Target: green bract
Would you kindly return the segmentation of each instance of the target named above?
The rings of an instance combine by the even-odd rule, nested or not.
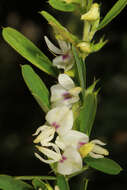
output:
[[[79,126],[80,131],[86,133],[89,137],[92,129],[96,114],[97,106],[97,92],[94,92],[94,88],[95,86],[93,85],[97,83],[95,81],[92,86],[91,84],[91,88],[90,86],[85,92],[84,102],[82,107],[81,107],[78,119],[80,127]]]

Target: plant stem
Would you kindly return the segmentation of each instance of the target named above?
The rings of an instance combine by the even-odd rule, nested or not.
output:
[[[87,166],[82,167],[84,168],[78,172],[72,174],[68,176],[68,179],[72,179],[71,178],[76,176],[87,170],[89,167],[90,166],[85,165]]]
[[[85,179],[85,189],[83,190],[87,190],[88,184],[88,179]]]
[[[83,34],[83,41],[89,42],[89,37],[90,27],[90,23],[88,21],[84,21],[84,25]]]
[[[27,180],[32,180],[36,178],[36,179],[47,180],[56,180],[56,177],[52,176],[17,176],[13,177],[16,179]]]

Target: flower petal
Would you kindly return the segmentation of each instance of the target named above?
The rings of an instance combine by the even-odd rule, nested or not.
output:
[[[49,146],[52,146],[55,151],[51,150],[48,148],[43,147],[39,146],[36,146],[36,147],[40,152],[46,156],[48,156],[46,157],[51,159],[44,159],[36,153],[35,154],[40,160],[46,163],[51,163],[59,161],[61,159],[61,155],[59,150],[57,146],[55,144],[51,143],[50,142]]]
[[[80,155],[76,149],[72,147],[68,147],[68,149],[67,147],[62,157],[65,159],[59,161],[57,167],[58,172],[64,175],[69,175],[82,169],[82,160]]]
[[[68,133],[61,137],[57,137],[55,142],[57,145],[58,146],[63,150],[64,149],[68,146],[71,146],[76,149],[80,148],[80,146],[81,146],[89,141],[89,137],[85,134],[81,132],[74,130],[69,130]]]
[[[66,67],[66,63],[64,63],[63,56],[58,56],[54,58],[53,61],[53,65],[55,66],[59,69],[65,69]]]
[[[39,134],[33,142],[36,143],[41,143],[42,146],[47,146],[47,142],[48,143],[54,138],[55,130],[53,127],[45,125],[44,125],[40,127],[39,127],[34,135],[37,134],[35,135]]]
[[[56,47],[47,37],[48,36],[44,36],[45,41],[50,51],[51,50],[53,53],[58,54],[62,54],[62,50]]]
[[[71,46],[70,47],[70,43],[68,43],[62,40],[57,40],[60,47],[63,52],[64,53],[65,53],[70,50]]]
[[[58,101],[64,98],[63,97],[62,95],[68,91],[64,90],[66,89],[61,86],[62,85],[56,84],[58,85],[53,85],[51,88],[51,102]]]
[[[91,141],[92,143],[104,146],[105,145],[107,144],[97,139],[95,139]]]
[[[47,160],[41,157],[38,153],[34,153],[37,158],[43,162],[49,164],[56,162],[57,161],[51,160]]]
[[[98,154],[96,154],[92,152],[90,152],[89,155],[94,158],[96,159],[103,158],[105,156]]]
[[[58,107],[54,108],[47,113],[46,118],[46,119],[50,124],[51,125],[56,128],[56,132],[57,131],[59,135],[63,135],[69,131],[67,130],[70,130],[72,128],[73,124],[73,114],[72,110],[71,110],[66,106],[60,106],[62,107]]]
[[[75,87],[75,85],[73,81],[68,75],[64,74],[60,74],[58,77],[59,84],[65,88],[65,89],[69,90]]]
[[[104,155],[108,155],[110,153],[108,151],[100,146],[95,144],[94,148],[93,146],[92,152],[97,154]]]

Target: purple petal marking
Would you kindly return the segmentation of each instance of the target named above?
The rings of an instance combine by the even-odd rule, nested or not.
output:
[[[52,126],[55,127],[56,131],[60,126],[55,122],[54,123],[53,121]]]
[[[67,92],[63,94],[64,100],[68,100],[68,99],[72,98],[72,95],[69,93]]]
[[[79,142],[78,145],[78,149],[82,146],[88,143],[83,142]]]
[[[62,56],[62,59],[65,60],[70,58],[69,54],[66,54]]]
[[[66,159],[67,161],[67,157],[63,156],[62,155],[62,159],[60,161],[62,164]]]

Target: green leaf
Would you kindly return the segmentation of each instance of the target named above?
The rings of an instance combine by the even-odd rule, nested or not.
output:
[[[13,178],[13,177],[6,175],[0,175],[0,189],[5,190],[32,190],[33,189],[32,186],[20,180],[16,179]]]
[[[94,121],[95,119],[97,107],[97,95],[95,93],[91,93],[87,95],[86,96],[84,100],[84,104],[80,111],[79,116],[78,118],[80,127],[80,131],[86,133],[89,137],[90,135]]]
[[[72,49],[75,59],[77,67],[78,77],[79,83],[82,88],[82,94],[84,98],[86,86],[86,69],[85,64],[82,59],[82,58],[79,57],[75,47],[72,47]]]
[[[45,11],[41,11],[40,13],[49,23],[53,28],[56,35],[60,35],[63,39],[64,40],[69,42],[73,44],[74,45],[76,45],[77,44],[79,40],[78,41],[77,37],[72,34],[64,27],[51,15],[47,12]]]
[[[118,164],[114,161],[110,159],[106,158],[103,158],[95,159],[91,157],[87,157],[83,160],[91,167],[107,174],[115,175],[119,174],[122,169],[119,164]]]
[[[80,131],[86,133],[89,137],[90,135],[94,121],[95,119],[97,107],[97,97],[98,91],[95,91],[94,93],[94,89],[96,85],[96,83],[99,81],[95,81],[90,87],[86,89],[85,94],[83,105],[80,110],[79,115],[77,119],[77,122],[80,127],[79,128]]]
[[[35,190],[39,190],[40,187],[42,190],[48,190],[48,189],[45,183],[39,179],[35,179],[32,181],[33,187],[34,185]]]
[[[99,25],[98,30],[102,29],[103,28],[109,23],[123,10],[127,4],[127,0],[118,0],[111,9],[106,15]]]
[[[61,175],[58,175],[57,178],[57,185],[58,185],[60,190],[69,190],[70,189],[69,186],[67,179],[66,180],[65,176]]]
[[[49,4],[54,8],[61,11],[69,12],[73,12],[77,7],[76,5],[71,3],[67,3],[63,1],[57,0],[49,0]]]
[[[4,28],[3,29],[2,34],[5,41],[20,54],[34,65],[40,69],[41,70],[55,77],[57,76],[57,70],[53,67],[51,62],[45,54],[41,52],[41,50],[32,43],[34,42],[32,42],[19,32],[16,30],[12,28],[8,27]]]
[[[40,78],[34,71],[30,65],[24,65],[20,67],[22,68],[22,74],[25,81],[29,89],[36,100],[43,110],[46,112],[50,109],[49,100],[49,92],[47,88],[43,82]]]

